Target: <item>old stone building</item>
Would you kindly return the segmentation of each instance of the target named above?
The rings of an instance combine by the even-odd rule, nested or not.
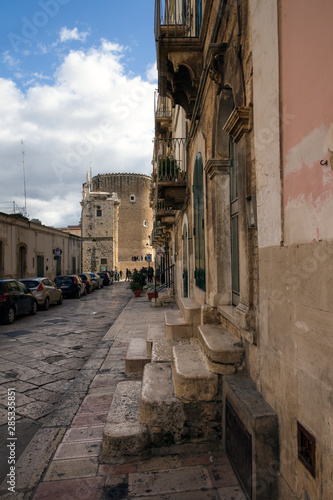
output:
[[[332,440],[333,390],[332,340],[333,322],[332,289],[333,217],[333,128],[332,59],[333,33],[331,28],[332,4],[329,0],[264,1],[208,0],[196,1],[156,0],[155,33],[157,50],[158,94],[156,109],[152,201],[155,213],[153,245],[165,247],[175,271],[175,292],[180,311],[178,315],[166,313],[166,327],[169,337],[194,336],[199,344],[173,348],[172,363],[174,390],[181,398],[214,403],[221,397],[217,389],[212,388],[212,374],[217,374],[222,393],[221,440],[249,499],[333,499],[333,444]],[[202,410],[203,428],[211,425],[210,416]],[[182,389],[176,386],[180,371],[185,378]],[[200,373],[205,390],[195,389]],[[197,376],[185,371],[191,365]],[[206,365],[201,368],[203,352]],[[205,376],[207,365],[211,375]]]
[[[116,266],[118,258],[118,233],[119,201],[117,193],[91,190],[90,180],[87,175],[87,180],[83,185],[83,198],[81,204],[81,227],[82,233],[81,237],[82,243],[82,272],[98,272],[104,270],[114,270]]]
[[[125,273],[127,269],[146,267],[148,262],[152,262],[152,252],[151,237],[153,222],[153,212],[150,206],[150,196],[151,178],[145,175],[132,173],[112,173],[108,174],[100,174],[92,178],[92,188],[98,197],[100,192],[115,193],[119,202],[117,232],[117,241],[115,247],[116,254],[114,261],[114,268]]]
[[[47,277],[54,279],[56,275],[65,274],[74,274],[79,272],[80,268],[81,252],[80,237],[66,233],[58,229],[46,226],[38,222],[26,218],[19,215],[9,215],[0,213],[0,279],[7,279],[12,278],[17,279],[31,277]]]

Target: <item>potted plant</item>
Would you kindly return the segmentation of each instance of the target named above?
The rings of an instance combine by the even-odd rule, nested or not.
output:
[[[177,180],[177,176],[179,171],[179,168],[177,162],[173,157],[168,156],[164,156],[159,159],[158,172],[158,177],[160,181],[172,181]]]
[[[140,296],[142,290],[146,282],[146,280],[145,275],[141,273],[136,270],[135,269],[132,275],[132,279],[130,283],[130,287],[136,296]]]
[[[138,297],[141,295],[141,291],[142,289],[141,284],[137,281],[131,281],[130,285],[131,289],[134,293],[135,296]]]

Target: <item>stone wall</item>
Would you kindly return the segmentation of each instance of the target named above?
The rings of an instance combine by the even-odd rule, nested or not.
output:
[[[153,224],[153,212],[150,206],[149,199],[151,178],[141,174],[104,174],[93,177],[93,188],[97,190],[106,191],[112,193],[116,193],[120,201],[119,209],[118,230],[118,256],[116,267],[125,273],[126,268],[132,269],[147,266],[145,259],[147,255],[152,253],[152,250],[150,238]],[[137,261],[132,260],[133,257],[139,257]]]

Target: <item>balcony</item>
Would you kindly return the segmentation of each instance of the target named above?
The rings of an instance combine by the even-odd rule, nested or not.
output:
[[[166,206],[165,200],[163,199],[158,199],[156,205],[156,220],[160,222],[162,226],[166,227],[170,227],[175,221],[175,210],[171,207]]]
[[[157,136],[161,135],[171,129],[172,123],[173,110],[172,106],[171,101],[168,97],[164,97],[160,96],[156,90],[155,93],[154,99],[155,121],[155,132]]]
[[[202,19],[202,0],[194,0],[155,0],[155,34],[157,58],[157,64],[159,79],[159,92],[162,97],[170,97],[173,106],[177,104],[183,107],[187,118],[191,118],[195,101],[203,63],[203,44],[200,38]]]
[[[156,181],[156,199],[164,200],[165,206],[173,210],[178,210],[182,208],[186,197],[186,139],[180,138],[164,139],[156,138],[155,143],[153,164],[154,166],[153,170]]]

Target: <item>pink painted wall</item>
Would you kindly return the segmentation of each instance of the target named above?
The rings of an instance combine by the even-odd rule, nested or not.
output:
[[[286,233],[287,242],[292,243],[304,242],[333,237],[326,221],[327,214],[333,213],[333,172],[329,163],[328,167],[321,166],[319,161],[328,159],[328,148],[333,149],[333,0],[280,0],[280,59],[281,81],[282,128],[282,153],[284,177],[284,198]]]

